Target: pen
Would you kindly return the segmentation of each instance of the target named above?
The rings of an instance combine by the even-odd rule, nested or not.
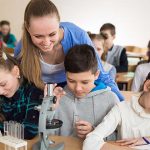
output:
[[[143,144],[136,145],[136,146],[149,145],[150,143],[150,141],[149,141],[144,137],[141,138],[146,142]]]
[[[147,143],[145,144],[150,144],[150,141],[149,141],[144,137],[141,138]]]

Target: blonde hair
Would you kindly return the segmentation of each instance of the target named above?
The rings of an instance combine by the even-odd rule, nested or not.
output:
[[[60,17],[58,11],[56,7],[51,1],[47,0],[31,0],[28,4],[25,11],[24,18],[24,25],[22,41],[22,46],[21,53],[19,57],[21,58],[21,65],[23,72],[24,77],[27,78],[28,81],[34,83],[36,87],[41,88],[39,89],[44,89],[44,84],[42,80],[42,75],[40,62],[38,48],[34,45],[32,41],[29,32],[26,30],[29,28],[30,24],[31,17],[38,17],[49,16],[47,15],[53,16],[55,15],[58,19],[58,21],[60,21]]]
[[[107,36],[102,33],[98,34],[90,33],[89,36],[91,38],[92,42],[93,40],[104,41],[107,39]],[[106,52],[104,51],[101,57],[102,60],[105,61],[106,61]]]

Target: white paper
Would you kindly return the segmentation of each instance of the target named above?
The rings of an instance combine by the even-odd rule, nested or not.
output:
[[[150,150],[150,144],[146,145],[143,145],[131,147],[138,150]]]

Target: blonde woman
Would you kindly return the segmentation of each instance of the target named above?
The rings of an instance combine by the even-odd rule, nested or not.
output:
[[[66,22],[60,22],[60,18],[59,13],[55,5],[51,1],[47,0],[31,0],[28,4],[25,11],[24,18],[24,31],[22,41],[21,64],[23,71],[24,76],[30,81],[34,83],[38,87],[42,89],[44,88],[44,82],[57,83],[61,85],[66,83],[66,78],[64,66],[64,58],[68,51],[71,47],[77,44],[84,44],[93,45],[89,37],[86,32],[77,26],[72,23]],[[107,85],[111,87],[112,91],[116,93],[121,100],[123,100],[123,96],[120,93],[116,84],[110,77],[107,73],[105,73],[102,67],[101,62],[97,54],[98,68],[101,72],[99,79]]]

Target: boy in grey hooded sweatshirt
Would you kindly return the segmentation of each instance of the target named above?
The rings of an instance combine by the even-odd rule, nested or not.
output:
[[[64,64],[66,72],[67,85],[64,89],[67,94],[61,98],[59,106],[56,111],[55,118],[59,119],[63,121],[62,127],[58,130],[56,134],[64,136],[76,136],[84,139],[86,135],[94,129],[94,127],[98,125],[110,110],[119,100],[117,96],[112,92],[110,88],[105,86],[102,82],[95,82],[99,75],[99,70],[97,70],[97,61],[94,49],[90,46],[86,44],[81,45],[77,45],[71,48],[67,54],[65,58]]]

